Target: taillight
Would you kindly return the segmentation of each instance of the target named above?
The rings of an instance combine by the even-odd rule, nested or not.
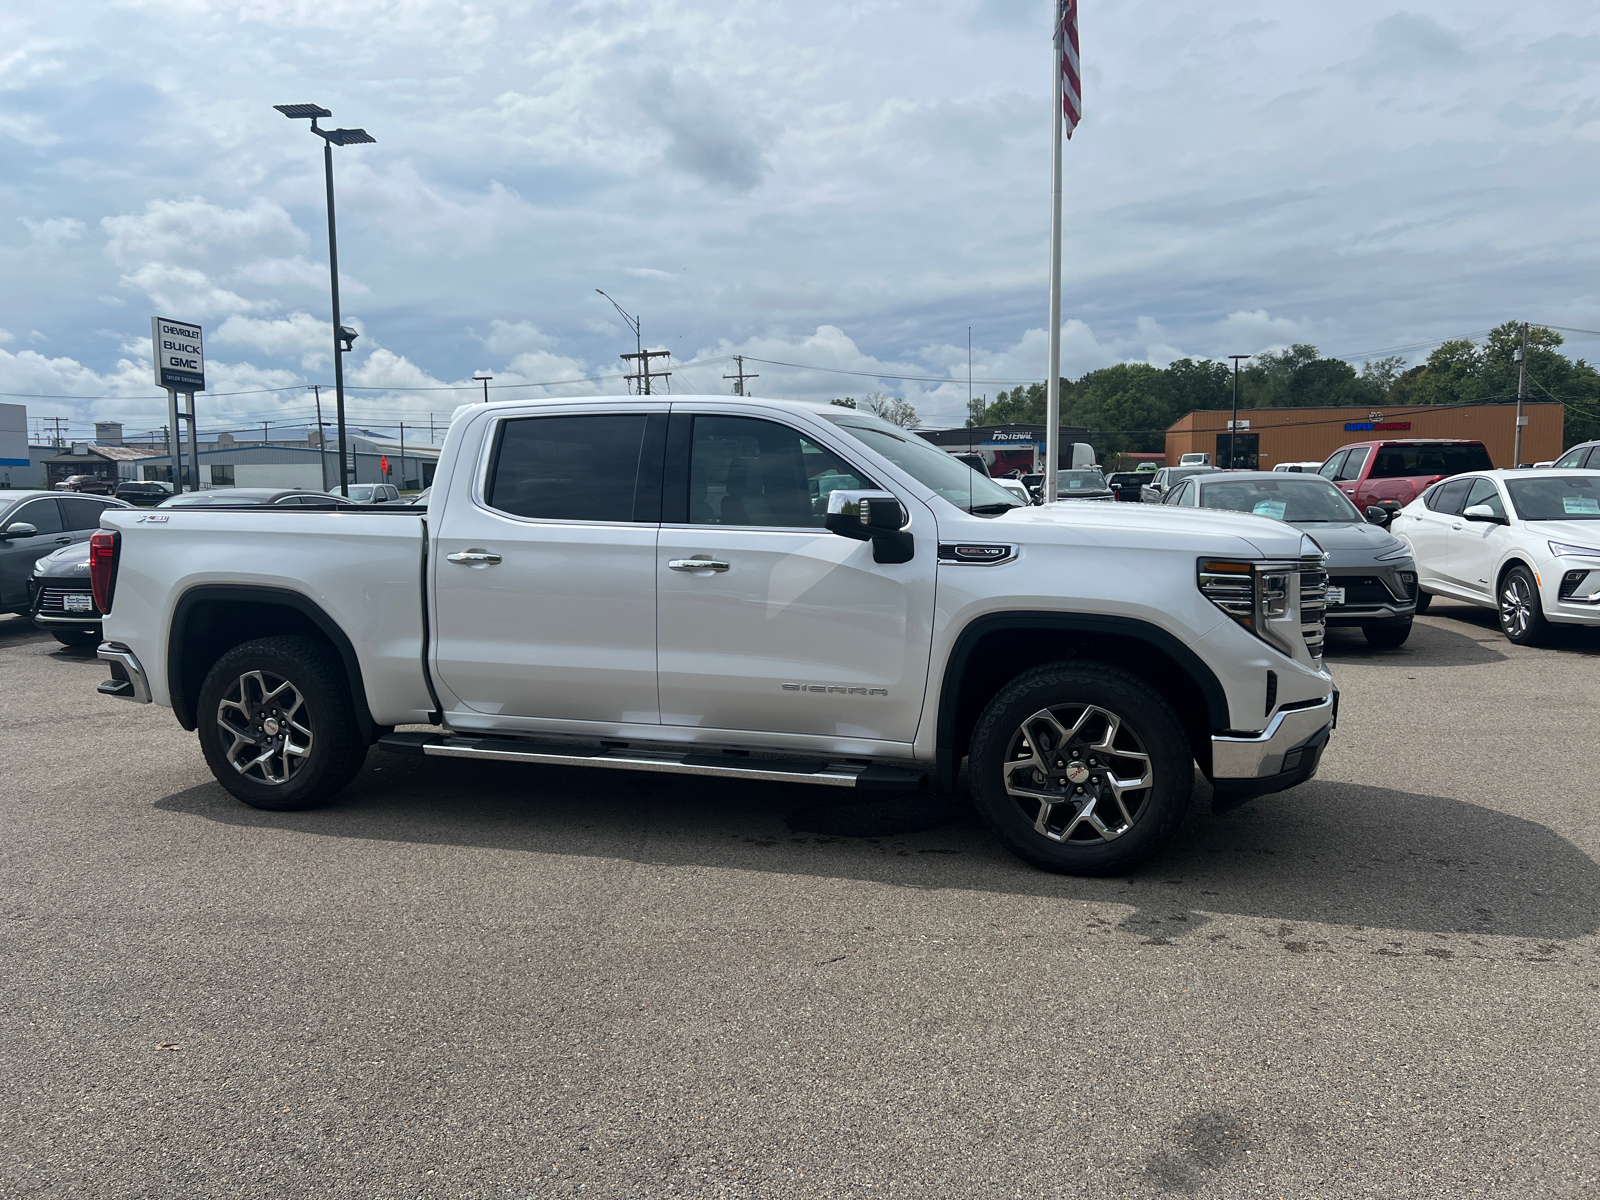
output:
[[[89,542],[89,559],[91,588],[95,605],[101,614],[109,614],[112,605],[120,545],[120,533],[113,531],[97,531],[91,535]]]

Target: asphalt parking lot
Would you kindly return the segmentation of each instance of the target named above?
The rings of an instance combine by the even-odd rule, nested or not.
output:
[[[1329,656],[1343,694],[1340,728],[1315,781],[1215,818],[1202,788],[1178,843],[1132,878],[1089,880],[1042,875],[1013,859],[971,817],[927,833],[866,839],[791,833],[785,816],[816,798],[809,789],[373,756],[342,804],[317,812],[269,815],[240,806],[211,782],[194,740],[165,711],[97,697],[103,667],[14,618],[0,618],[0,757],[5,830],[0,855],[0,1194],[8,1197],[1085,1196],[1593,1196],[1600,1192],[1600,945],[1599,632],[1538,651],[1505,643],[1489,615],[1440,601],[1401,651],[1371,652],[1358,634],[1335,632]]]

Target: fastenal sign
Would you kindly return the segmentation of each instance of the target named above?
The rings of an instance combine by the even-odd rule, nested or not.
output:
[[[205,391],[202,331],[199,324],[152,317],[152,339],[157,386],[164,389],[188,393]]]

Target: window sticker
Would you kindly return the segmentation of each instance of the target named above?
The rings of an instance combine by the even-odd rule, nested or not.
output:
[[[1569,496],[1563,496],[1562,500],[1564,512],[1568,514],[1595,515],[1600,515],[1600,499],[1591,497]]]
[[[1287,506],[1285,501],[1262,500],[1255,503],[1251,512],[1256,515],[1261,515],[1280,520],[1283,519]]]

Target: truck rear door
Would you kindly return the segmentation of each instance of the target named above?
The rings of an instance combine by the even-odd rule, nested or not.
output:
[[[559,413],[496,413],[478,436],[475,465],[454,471],[439,521],[430,566],[434,615],[433,668],[446,708],[505,720],[511,729],[524,719],[656,724],[656,546],[667,405],[640,403],[619,412],[614,403],[587,411],[565,408]]]

